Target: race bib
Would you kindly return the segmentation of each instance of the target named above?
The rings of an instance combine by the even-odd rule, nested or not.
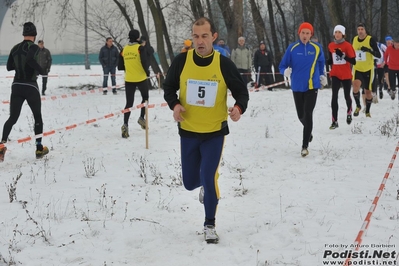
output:
[[[359,50],[354,51],[356,52],[356,61],[366,61],[366,52]]]
[[[336,55],[335,51],[333,54],[332,52],[333,64],[336,65],[342,65],[346,64],[346,60],[344,59],[345,55],[345,53],[342,57],[342,59],[340,56]]]
[[[197,106],[208,107],[213,107],[215,104],[218,87],[218,83],[213,81],[209,81],[197,80],[187,79],[187,89],[186,102],[191,105]]]

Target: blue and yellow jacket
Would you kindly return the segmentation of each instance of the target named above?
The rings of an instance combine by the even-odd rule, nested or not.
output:
[[[299,40],[289,45],[279,65],[280,73],[284,74],[284,70],[290,67],[292,68],[291,81],[291,89],[295,92],[304,92],[308,90],[321,88],[320,79],[320,75],[324,74],[325,57],[321,45],[318,43],[310,41],[304,44]]]

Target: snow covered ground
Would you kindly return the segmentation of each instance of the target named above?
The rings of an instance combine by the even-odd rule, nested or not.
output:
[[[121,111],[125,104],[124,92],[104,96],[99,92],[80,95],[88,88],[75,88],[87,84],[102,85],[102,77],[88,74],[101,74],[100,66],[92,66],[92,70],[84,70],[84,66],[52,66],[52,73],[61,77],[49,78],[47,95],[42,106],[45,133],[54,129],[56,133],[43,138],[43,144],[50,148],[49,156],[36,161],[34,141],[18,144],[17,140],[33,135],[33,119],[29,107],[25,104],[18,122],[11,132],[6,159],[0,166],[1,185],[0,192],[0,265],[216,265],[299,265],[303,266],[328,265],[344,260],[332,258],[351,248],[377,193],[398,143],[398,101],[386,97],[371,107],[372,118],[368,118],[362,113],[348,126],[345,121],[346,108],[341,90],[339,97],[339,128],[331,131],[331,89],[324,89],[319,92],[314,118],[314,138],[306,158],[300,157],[302,127],[297,119],[291,90],[283,90],[251,92],[248,110],[237,124],[229,121],[231,134],[227,136],[219,181],[221,196],[217,216],[217,230],[221,240],[217,245],[206,244],[201,233],[204,216],[203,207],[198,201],[198,191],[187,191],[181,186],[179,144],[176,124],[169,109],[159,105],[149,110],[149,149],[145,149],[145,133],[137,123],[139,111],[134,110],[130,119],[130,138],[122,140],[120,129],[123,122]],[[361,264],[356,258],[352,260],[353,265],[396,265],[399,242],[399,207],[397,198],[399,186],[399,162],[395,162],[370,222],[367,234],[362,237],[363,250],[373,254],[375,250],[389,253],[389,258],[382,259],[368,258]],[[9,99],[12,72],[6,72],[4,65],[0,71],[0,101]],[[164,102],[162,92],[153,89],[150,93],[150,103],[160,104]],[[0,103],[0,127],[8,117],[8,104]],[[93,123],[83,125],[86,120],[103,118]],[[137,91],[135,105],[142,99]],[[117,76],[118,85],[123,83],[123,77]],[[65,127],[74,124],[79,126],[69,130]],[[110,118],[104,118],[109,113],[118,114]],[[335,253],[324,259],[329,250]],[[73,78],[65,74],[79,74]]]

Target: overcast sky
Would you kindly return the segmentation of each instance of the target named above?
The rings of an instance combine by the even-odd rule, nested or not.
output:
[[[39,39],[43,39],[47,48],[54,54],[73,53],[84,53],[84,45],[82,39],[82,44],[79,43],[80,36],[76,36],[68,31],[63,31],[61,36],[54,27],[54,19],[51,14],[56,12],[50,12],[49,16],[45,16],[40,22],[35,22],[38,34],[36,40],[36,44]],[[22,24],[25,23],[21,20],[21,24],[15,25],[11,25],[11,18],[12,12],[10,9],[6,14],[0,29],[0,55],[8,55],[12,47],[17,43],[23,40],[22,31]]]

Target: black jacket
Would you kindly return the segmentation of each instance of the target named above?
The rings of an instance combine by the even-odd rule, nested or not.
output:
[[[258,67],[265,68],[271,68],[271,67],[273,64],[273,57],[271,52],[266,50],[261,51],[261,50],[258,49],[255,53],[254,56],[254,63],[255,71],[258,71]]]
[[[37,78],[37,74],[45,75],[44,71],[37,62],[39,47],[31,41],[26,40],[14,46],[10,52],[6,67],[8,71],[15,70],[14,81],[23,82],[36,82]]]
[[[50,51],[46,48],[39,48],[38,57],[38,62],[41,67],[46,74],[49,72],[52,64],[52,59]]]
[[[144,48],[145,54],[147,58],[146,58],[148,63],[150,63],[151,59],[151,57],[154,53],[154,48],[147,43],[144,47],[143,45]]]
[[[119,52],[117,48],[113,44],[110,48],[106,45],[102,47],[99,54],[99,58],[100,64],[104,67],[116,67],[118,64]]]

